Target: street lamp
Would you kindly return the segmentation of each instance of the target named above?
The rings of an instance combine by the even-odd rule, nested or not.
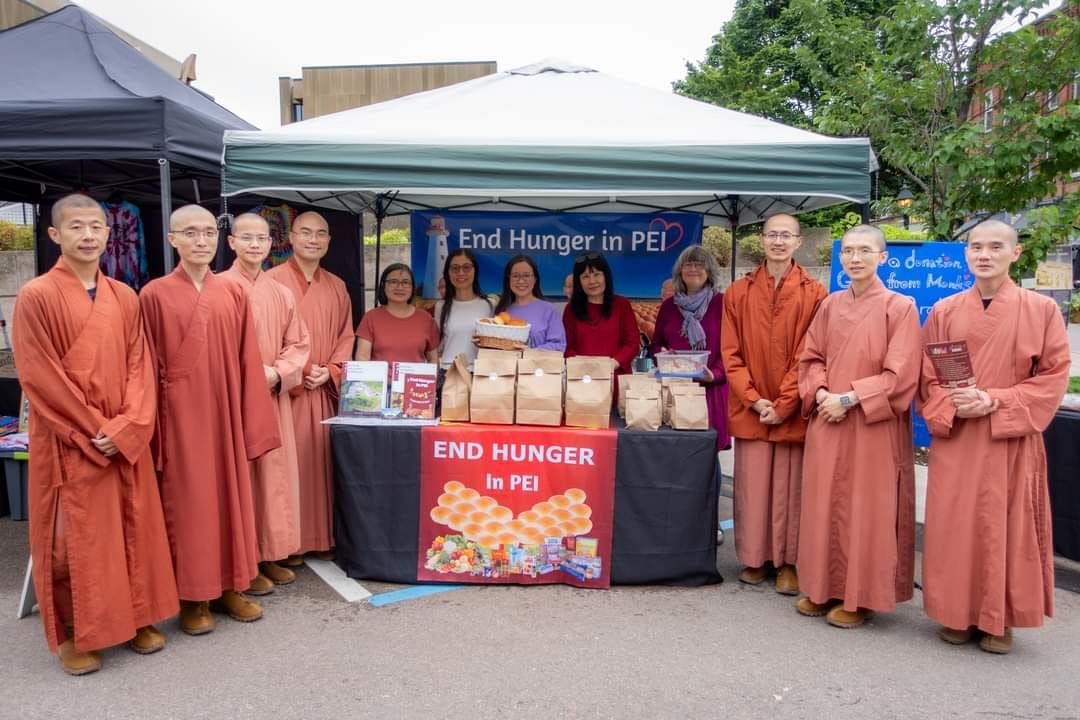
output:
[[[904,229],[907,230],[909,227],[909,219],[908,210],[913,203],[914,195],[905,181],[902,186],[896,197],[896,203],[901,209],[901,215]]]

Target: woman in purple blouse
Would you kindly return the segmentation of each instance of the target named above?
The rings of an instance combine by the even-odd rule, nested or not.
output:
[[[506,311],[513,317],[530,323],[529,347],[534,348],[564,352],[566,347],[565,331],[561,317],[553,305],[543,299],[538,268],[532,259],[524,255],[519,255],[512,258],[507,264],[504,270],[503,287],[499,302],[494,311],[494,315]]]
[[[720,350],[720,339],[723,308],[723,295],[719,290],[719,267],[711,253],[700,246],[692,246],[681,253],[674,265],[672,279],[676,293],[662,303],[657,315],[656,326],[650,350],[653,355],[664,350],[707,350],[709,354],[706,376],[698,381],[705,385],[710,426],[717,430],[717,449],[728,449],[731,445],[727,411],[728,390]]]

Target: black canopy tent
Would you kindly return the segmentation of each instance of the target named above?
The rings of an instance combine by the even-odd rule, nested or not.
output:
[[[172,77],[82,8],[71,4],[55,12],[0,32],[0,95],[0,198],[40,204],[44,210],[59,196],[80,189],[99,199],[120,193],[132,202],[149,204],[154,210],[146,219],[160,215],[159,233],[147,222],[147,237],[160,237],[160,272],[168,272],[174,263],[171,249],[164,245],[168,219],[174,202],[218,202],[220,194],[220,162],[224,130],[255,128],[202,93]],[[53,256],[50,243],[38,243],[39,272],[49,266],[41,260]]]

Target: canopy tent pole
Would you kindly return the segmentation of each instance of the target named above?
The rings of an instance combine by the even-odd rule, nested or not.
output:
[[[859,204],[858,206],[862,224],[869,224],[870,220],[870,207],[869,203]]]
[[[732,205],[728,214],[728,218],[731,236],[732,249],[730,263],[730,269],[731,283],[735,282],[737,273],[736,269],[737,259],[737,241],[736,237],[739,221],[739,211],[738,207],[739,199],[738,195],[732,196]]]
[[[385,216],[386,209],[383,203],[383,196],[376,197],[375,208],[376,230],[375,268],[374,269],[374,281],[377,289],[380,280],[381,264],[381,236],[382,222]],[[376,295],[375,305],[378,306],[378,298]]]
[[[170,274],[174,268],[172,248],[168,240],[168,236],[170,229],[170,217],[172,213],[171,198],[171,170],[169,160],[165,158],[159,158],[160,202],[161,210],[164,274]]]
[[[359,251],[360,261],[360,312],[361,318],[366,312],[366,262],[364,236],[364,217],[362,212],[357,215],[359,227],[359,239],[360,247]]]

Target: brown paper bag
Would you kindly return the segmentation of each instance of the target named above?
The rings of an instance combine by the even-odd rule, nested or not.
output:
[[[610,358],[604,357],[576,356],[566,359],[566,392],[565,407],[566,411],[565,422],[566,426],[590,428],[609,428],[612,402],[612,381],[614,373],[614,363]]]
[[[626,425],[628,429],[655,431],[659,429],[662,415],[661,392],[661,385],[656,379],[645,376],[637,376],[649,381],[648,383],[638,381],[633,383],[626,391],[626,406],[625,411]]]
[[[521,352],[521,357],[529,359],[545,359],[553,361],[558,360],[565,366],[565,359],[563,353],[558,351],[541,349],[527,348]]]
[[[630,388],[641,386],[657,385],[659,394],[660,390],[659,380],[652,376],[641,374],[631,374],[617,377],[617,387],[618,396],[617,405],[619,417],[626,418],[626,409],[627,393]]]
[[[516,424],[560,426],[562,423],[564,375],[564,359],[560,353],[547,353],[523,358],[517,362]]]
[[[688,378],[675,378],[665,377],[661,379],[662,419],[662,423],[671,426],[672,396],[671,390],[673,386],[683,384],[693,384],[692,380]]]
[[[472,423],[514,424],[515,383],[517,358],[513,357],[487,355],[483,357],[478,356],[475,362],[470,399],[470,414]],[[512,356],[517,353],[506,353]]]
[[[476,358],[508,358],[515,361],[522,356],[521,351],[513,350],[505,350],[480,347],[477,352]]]
[[[672,399],[672,409],[671,413],[672,427],[677,430],[705,430],[709,429],[708,411],[704,387],[696,383],[675,384],[671,387]]]
[[[455,359],[453,364],[447,370],[441,393],[441,407],[440,416],[442,420],[468,422],[470,418],[469,404],[470,398],[471,375],[467,366],[467,355],[459,354]]]

